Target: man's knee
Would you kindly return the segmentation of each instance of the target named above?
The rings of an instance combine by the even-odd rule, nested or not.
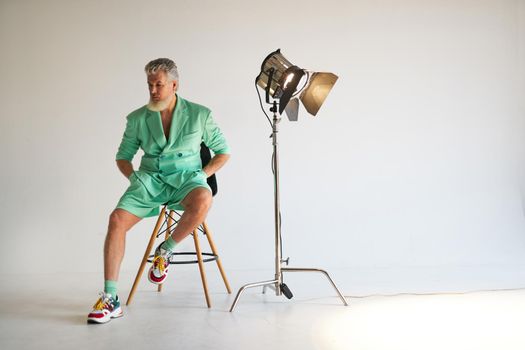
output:
[[[116,231],[120,232],[124,231],[125,232],[130,229],[133,225],[135,220],[129,216],[133,215],[121,209],[116,208],[110,215],[109,220],[109,232]]]
[[[212,196],[211,192],[204,188],[197,188],[190,192],[190,193],[185,199],[182,203],[185,209],[196,212],[206,214],[211,206],[212,200]]]

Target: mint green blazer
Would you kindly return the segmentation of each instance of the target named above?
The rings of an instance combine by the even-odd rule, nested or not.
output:
[[[135,174],[153,196],[162,192],[164,183],[178,188],[196,172],[202,171],[202,165],[200,157],[200,146],[202,141],[216,154],[228,154],[230,151],[222,132],[212,118],[210,109],[184,99],[177,95],[177,100],[170,129],[169,139],[166,140],[161,121],[160,113],[149,110],[146,105],[128,114],[126,128],[116,156],[116,160],[124,159],[131,162],[140,147],[144,152],[139,169]]]

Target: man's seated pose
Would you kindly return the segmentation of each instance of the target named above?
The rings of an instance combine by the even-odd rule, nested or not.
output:
[[[229,158],[229,148],[219,128],[213,120],[209,108],[187,101],[176,94],[179,79],[176,65],[171,59],[161,58],[149,62],[145,67],[150,99],[148,104],[134,111],[127,116],[127,125],[116,158],[118,169],[130,180],[130,185],[119,201],[115,210],[111,213],[104,248],[104,290],[88,316],[88,322],[105,323],[123,315],[117,292],[117,284],[120,267],[124,254],[126,233],[142,218],[159,215],[159,207],[167,202],[170,209],[181,204],[185,211],[170,237],[156,248],[153,263],[148,273],[148,278],[152,283],[159,284],[164,281],[168,273],[168,260],[177,244],[203,222],[212,202],[212,195],[206,179],[220,169]],[[201,162],[200,151],[202,141],[213,151],[214,155],[210,162],[203,168]],[[144,151],[139,170],[134,170],[131,162],[139,147]]]

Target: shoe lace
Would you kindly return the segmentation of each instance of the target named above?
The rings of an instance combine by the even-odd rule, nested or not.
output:
[[[110,305],[111,302],[110,299],[104,292],[100,293],[101,296],[94,305],[93,308],[96,310],[102,310]]]
[[[163,256],[159,255],[160,256],[156,256],[153,261],[154,268],[156,268],[161,272],[159,273],[163,273],[165,269],[165,259]]]
[[[100,297],[95,304],[94,306],[93,304],[93,309],[98,310],[103,310],[106,306],[107,305],[109,300],[105,298],[101,297]]]

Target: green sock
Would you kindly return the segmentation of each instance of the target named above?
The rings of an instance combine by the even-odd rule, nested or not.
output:
[[[162,248],[163,248],[167,250],[173,251],[174,249],[177,244],[177,242],[173,240],[173,239],[170,235],[169,237],[164,243],[163,241]]]
[[[112,297],[116,298],[117,294],[117,281],[107,280],[105,280],[104,283],[104,292],[111,295]]]

